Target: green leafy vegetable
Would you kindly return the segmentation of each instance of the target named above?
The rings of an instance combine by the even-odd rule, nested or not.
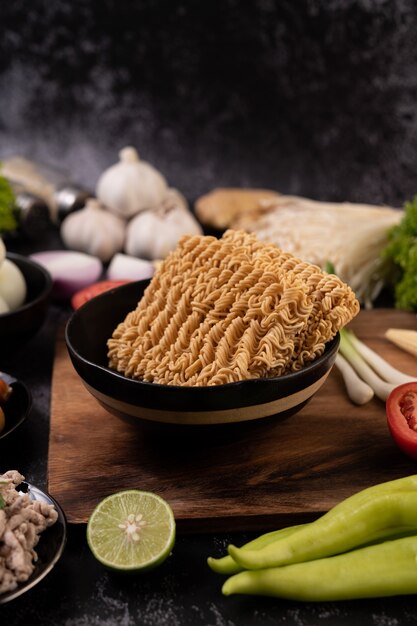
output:
[[[16,213],[15,195],[7,179],[0,175],[0,234],[6,232],[14,231],[18,225]]]
[[[390,281],[394,287],[395,307],[406,310],[417,310],[417,194],[411,202],[406,202],[404,208],[405,210],[403,218],[399,224],[391,229],[388,236],[389,242],[383,253],[383,257],[389,264],[388,272],[389,270]]]
[[[336,274],[335,268],[332,262],[328,260],[325,265],[324,270],[326,273],[331,274]]]

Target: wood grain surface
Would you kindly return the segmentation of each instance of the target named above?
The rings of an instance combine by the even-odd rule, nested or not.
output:
[[[349,495],[372,484],[414,473],[417,469],[417,464],[403,455],[392,441],[387,428],[384,403],[377,399],[362,407],[355,406],[348,400],[339,371],[334,368],[322,389],[299,413],[285,420],[261,420],[245,426],[179,428],[128,423],[106,412],[85,389],[70,361],[62,335],[57,340],[52,386],[48,478],[48,489],[63,507],[69,521],[75,523],[86,522],[95,505],[104,497],[116,491],[133,488],[157,492],[172,505],[180,531],[246,530],[276,528],[288,523],[312,519]],[[357,335],[394,365],[417,378],[417,359],[401,350],[384,338],[384,332],[390,327],[417,329],[416,315],[388,309],[372,311],[362,311],[351,325]]]

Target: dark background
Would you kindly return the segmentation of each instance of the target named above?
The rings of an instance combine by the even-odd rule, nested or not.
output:
[[[218,185],[263,186],[326,200],[347,200],[400,205],[417,192],[417,6],[413,0],[258,0],[162,1],[15,0],[2,3],[0,14],[0,158],[17,153],[64,167],[86,186],[93,187],[101,171],[116,160],[118,150],[129,143],[164,173],[170,183],[183,191],[191,201]],[[85,527],[71,527],[64,557],[50,576],[25,596],[0,609],[0,622],[11,626],[61,624],[66,626],[197,625],[220,626],[255,625],[392,626],[417,624],[417,599],[413,597],[311,605],[260,598],[222,598],[220,591],[221,582],[204,563],[208,554],[222,555],[228,542],[243,543],[248,535],[179,536],[170,560],[151,575],[126,579],[108,573],[92,558],[85,540]],[[46,488],[50,387],[55,330],[69,312],[53,306],[47,324],[22,352],[6,357],[0,349],[0,368],[18,375],[32,390],[34,402],[30,419],[0,447],[0,472],[17,466],[33,484]]]
[[[260,0],[242,3],[235,0],[186,1],[64,0],[15,0],[2,4],[0,26],[0,157],[18,152],[67,167],[77,179],[92,188],[102,170],[116,160],[119,149],[129,143],[165,174],[171,185],[179,187],[190,200],[218,185],[264,186],[321,199],[361,201],[399,205],[416,192],[417,135],[416,100],[417,76],[417,7],[413,0]]]

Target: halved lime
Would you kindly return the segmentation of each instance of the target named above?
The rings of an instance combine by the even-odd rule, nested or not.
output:
[[[110,568],[127,571],[149,569],[160,564],[168,557],[175,543],[175,521],[173,513],[167,502],[159,496],[153,493],[136,490],[127,490],[110,495],[99,503],[90,516],[87,527],[87,541],[92,552],[99,561]]]

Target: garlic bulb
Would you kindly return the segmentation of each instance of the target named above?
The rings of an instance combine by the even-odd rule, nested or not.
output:
[[[125,221],[103,208],[97,200],[93,199],[89,199],[84,208],[68,215],[64,220],[61,225],[60,233],[63,241],[68,248],[86,253],[99,258],[103,262],[109,261],[115,253],[123,249],[125,237],[126,227]]]
[[[140,160],[137,151],[131,147],[125,147],[119,154],[120,161],[103,172],[98,181],[96,189],[96,194],[98,198],[109,210],[122,217],[128,219],[137,214],[138,212],[156,207],[163,201],[167,191],[167,183],[164,177],[149,163]]]
[[[142,212],[130,221],[127,228],[125,250],[129,255],[149,259],[163,259],[175,248],[181,236],[187,234],[202,234],[202,228],[189,210],[184,207],[185,199],[175,190],[170,190],[162,204],[156,209]]]

